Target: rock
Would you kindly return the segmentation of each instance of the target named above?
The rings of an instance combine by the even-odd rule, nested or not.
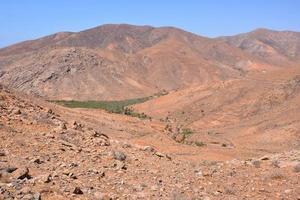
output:
[[[259,159],[260,160],[264,160],[262,161],[270,160],[270,158],[268,156],[264,156]]]
[[[83,194],[83,192],[79,187],[75,187],[75,190],[74,188],[73,194],[78,194],[79,195]]]
[[[70,173],[68,176],[73,179],[77,179],[77,177],[74,173]]]
[[[75,121],[74,120],[72,128],[75,130],[82,130],[83,126],[83,125]]]
[[[293,167],[293,171],[297,173],[299,173],[300,171],[300,163],[297,164]]]
[[[111,199],[106,193],[96,192],[94,194],[94,199],[97,200],[110,200]]]
[[[70,169],[71,168],[74,168],[79,166],[78,163],[73,162],[69,164]]]
[[[155,155],[159,157],[165,157],[165,154],[164,154],[160,152],[155,152]]]
[[[33,200],[34,198],[32,194],[27,194],[23,196],[22,199],[23,200]]]
[[[127,168],[124,162],[117,160],[118,161],[114,163],[113,166],[115,168],[119,170],[123,169],[124,170],[128,169]]]
[[[3,156],[1,157],[6,156],[5,152],[0,151],[0,157]]]
[[[172,160],[171,156],[167,154],[165,155],[168,160]]]
[[[171,197],[171,200],[188,200],[189,198],[185,195],[181,193],[176,193],[178,192],[174,193],[173,193]]]
[[[54,139],[56,137],[51,133],[46,133],[45,136],[46,137],[50,139]]]
[[[96,139],[94,139],[94,143],[95,143],[100,146],[109,146],[110,144],[109,137],[106,135],[102,133],[96,132],[98,131],[93,131],[91,135],[91,136]]]
[[[280,162],[277,160],[275,160],[271,162],[271,165],[276,168],[280,168]]]
[[[62,122],[60,122],[57,128],[57,131],[62,131],[67,130],[67,128],[66,123]]]
[[[96,137],[95,138],[99,137],[103,137],[108,139],[109,138],[106,134],[100,133],[94,130],[93,129],[92,136],[92,137]]]
[[[132,145],[127,143],[126,143],[121,146],[124,148],[132,148]]]
[[[30,187],[24,187],[18,192],[21,194],[26,194],[31,193],[31,191]]]
[[[0,169],[0,173],[1,172],[11,173],[17,170],[17,168],[15,167],[8,167]]]
[[[184,142],[185,138],[185,135],[183,134],[177,134],[174,138],[176,142],[180,143]]]
[[[12,114],[16,115],[20,115],[21,114],[21,110],[20,109],[17,109],[13,110]]]
[[[39,177],[39,181],[43,182],[44,183],[50,183],[52,181],[52,177],[51,174],[45,174],[47,175],[43,175]]]
[[[251,163],[257,168],[260,168],[260,164],[261,164],[259,160],[255,160]]]
[[[33,161],[32,162],[37,164],[41,164],[45,162],[43,161],[39,158],[35,158],[31,160]]]
[[[292,192],[292,189],[287,189],[283,192],[286,194],[288,194]]]
[[[121,161],[124,161],[126,159],[126,155],[122,152],[118,151],[114,151],[113,154],[114,159]]]
[[[153,191],[157,191],[158,190],[158,186],[156,185],[154,185],[150,187],[150,190]]]
[[[212,176],[214,174],[210,171],[212,170],[204,169],[202,171],[202,175],[206,177]]]
[[[12,177],[14,179],[18,179],[22,180],[26,178],[29,179],[32,177],[29,175],[29,169],[25,167],[26,168],[19,168],[15,171],[13,172]]]
[[[34,200],[41,200],[41,194],[38,192],[33,195]]]
[[[10,182],[9,178],[9,174],[8,173],[4,171],[0,171],[0,183],[9,183]],[[1,190],[1,185],[0,188]]]
[[[153,147],[149,146],[145,146],[143,149],[143,151],[150,152],[155,152],[155,149]]]

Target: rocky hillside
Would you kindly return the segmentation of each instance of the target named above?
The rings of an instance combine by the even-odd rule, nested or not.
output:
[[[224,159],[226,154],[217,153],[218,157],[212,156],[213,149],[207,149],[209,153],[201,152],[203,148],[180,144],[168,139],[168,135],[161,131],[159,123],[154,121],[145,121],[109,114],[99,111],[71,110],[53,105],[30,97],[17,95],[0,86],[0,95],[0,199],[33,199],[37,200],[81,199],[204,199],[275,199],[299,199],[300,157],[298,150],[289,151],[278,154],[267,154],[262,157],[240,160],[220,161],[217,157]],[[191,159],[194,155],[202,157],[201,159]]]
[[[226,80],[242,76],[246,76],[249,71],[255,71],[272,70],[281,67],[293,66],[298,63],[299,42],[297,33],[265,31],[259,31],[239,36],[212,39],[199,36],[176,28],[168,27],[156,28],[148,26],[123,25],[105,25],[80,32],[74,33],[69,32],[59,33],[35,40],[21,43],[8,47],[0,49],[0,83],[19,90],[52,99],[101,100],[122,99],[149,96],[163,90],[171,91],[193,85],[203,85],[220,80]],[[267,50],[273,50],[269,56],[265,56]]]
[[[254,74],[246,79],[238,79],[220,82],[206,86],[202,86],[192,87],[172,92],[167,95],[133,106],[136,111],[145,113],[148,115],[166,122],[167,124],[166,131],[178,142],[189,144],[196,144],[210,146],[216,146],[234,151],[239,155],[256,155],[262,152],[279,152],[283,150],[299,149],[299,141],[300,118],[299,114],[300,88],[300,72],[298,68],[293,70],[284,70],[259,75]],[[186,136],[184,138],[181,133],[188,129],[192,131],[186,131]]]
[[[299,64],[300,58],[300,32],[284,31],[276,31],[265,29],[258,29],[251,32],[229,37],[223,37],[222,39],[231,45],[235,46],[248,53],[258,58],[266,61],[274,65],[282,65],[282,66],[294,64],[296,63]]]

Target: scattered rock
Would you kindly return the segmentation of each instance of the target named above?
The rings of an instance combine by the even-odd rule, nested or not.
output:
[[[183,134],[177,134],[174,139],[175,139],[176,142],[180,143],[184,142],[185,138],[185,135]]]
[[[29,175],[29,169],[25,167],[26,168],[19,168],[15,171],[13,172],[12,177],[14,179],[18,179],[22,180],[26,178],[29,179],[32,177]]]
[[[73,194],[82,195],[83,193],[83,192],[79,187],[75,187],[75,190],[74,188]]]
[[[25,194],[22,198],[22,200],[33,200],[34,198],[32,194]]]
[[[173,193],[171,197],[171,200],[189,200],[189,199],[186,195],[182,193],[176,193],[178,192],[174,193]]]
[[[47,175],[43,175],[39,177],[39,180],[44,183],[50,183],[52,181],[52,177],[51,174],[45,174]]]
[[[160,152],[155,152],[155,155],[159,157],[165,157],[165,154],[164,154]]]
[[[153,153],[151,152],[155,152],[155,149],[153,147],[149,146],[145,146],[143,149],[143,151],[149,152]]]
[[[0,169],[0,173],[1,172],[11,173],[17,170],[19,168],[13,167],[7,167]]]
[[[275,160],[271,162],[271,165],[276,168],[280,168],[280,162],[277,160]]]
[[[68,176],[73,179],[77,179],[77,176],[73,173],[69,173],[69,175]]]
[[[33,195],[34,200],[41,200],[41,194],[38,192]]]
[[[45,162],[39,158],[34,158],[33,160],[32,158],[32,162],[37,164],[41,164]]]
[[[283,192],[286,194],[288,194],[292,192],[292,189],[287,189]]]
[[[267,161],[265,160],[269,160],[271,159],[267,156],[264,156],[262,157],[258,160]]]
[[[20,115],[22,113],[20,109],[16,109],[14,110],[13,110],[12,114],[16,115]]]
[[[251,163],[257,168],[261,168],[260,167],[261,162],[259,160],[255,160]]]
[[[31,193],[31,188],[29,187],[24,187],[18,192],[21,194],[26,194]]]
[[[92,135],[93,138],[94,136],[94,143],[99,146],[110,146],[110,144],[109,137],[106,135],[102,133],[97,133],[99,132],[94,131]]]
[[[96,192],[94,194],[94,199],[97,200],[110,200],[111,199],[106,193]]]
[[[110,138],[105,134],[101,133],[100,133],[96,131],[93,131],[92,136],[93,137],[97,138],[98,137],[102,137],[108,139]]]
[[[67,130],[67,128],[66,123],[62,122],[60,122],[57,129],[58,131],[62,131]]]
[[[81,131],[83,127],[84,126],[76,121],[74,121],[72,125],[72,127],[74,130],[78,130]]]
[[[297,164],[293,167],[293,171],[297,173],[299,173],[300,171],[300,163]]]
[[[114,159],[121,161],[124,161],[126,159],[126,155],[122,152],[118,151],[114,151],[113,154]]]
[[[113,166],[115,168],[118,170],[122,170],[120,169],[125,170],[127,169],[127,167],[124,162],[117,160],[118,161],[114,163]]]

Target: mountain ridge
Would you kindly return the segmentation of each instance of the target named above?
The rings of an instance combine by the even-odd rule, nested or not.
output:
[[[278,32],[259,37],[273,38],[274,43],[265,43],[255,38],[252,33],[222,38],[207,38],[173,27],[165,27],[137,26],[125,24],[118,25],[108,24],[77,32],[61,32],[35,40],[29,41],[0,49],[0,82],[16,89],[41,96],[48,99],[101,100],[110,100],[143,97],[148,96],[163,90],[171,91],[193,85],[202,85],[221,80],[226,80],[243,76],[252,71],[276,70],[285,67],[296,66],[298,62],[298,56],[300,49],[297,45],[300,40],[297,33],[290,35],[292,42],[288,38],[284,40],[282,34],[287,38],[286,33]],[[294,59],[286,55],[291,52],[295,54]],[[285,43],[290,44],[289,48],[284,47]]]

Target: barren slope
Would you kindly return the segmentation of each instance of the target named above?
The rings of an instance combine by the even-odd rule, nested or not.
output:
[[[134,106],[135,110],[148,114],[164,121],[169,124],[167,130],[174,139],[185,143],[194,142],[203,143],[208,146],[217,146],[231,149],[241,155],[256,155],[262,152],[278,152],[284,150],[298,149],[300,139],[299,135],[300,123],[299,107],[300,95],[300,73],[299,69],[294,69],[262,74],[253,74],[244,79],[238,79],[221,82],[217,82],[208,86],[204,86],[192,87],[174,92],[162,97]],[[187,127],[191,128],[194,132],[183,141],[179,133],[181,129]]]
[[[72,110],[53,105],[34,98],[22,95],[16,95],[0,86],[0,199],[7,199],[105,199],[245,199],[294,199],[299,198],[300,158],[298,150],[283,152],[279,154],[267,155],[260,159],[256,158],[247,160],[232,160],[226,150],[219,149],[215,155],[216,147],[198,147],[176,143],[164,132],[161,122],[153,121],[144,121],[119,115],[108,114],[102,111],[95,111],[78,109]],[[226,162],[208,160],[225,160],[230,160]]]
[[[300,33],[296,32],[288,31],[276,31],[265,29],[258,29],[248,33],[241,34],[234,36],[220,38],[222,39],[231,45],[235,46],[248,53],[258,58],[268,62],[273,65],[278,65],[285,66],[299,64],[300,58]]]
[[[273,65],[268,61],[254,55],[220,39],[212,39],[199,36],[171,27],[156,28],[148,26],[136,26],[124,25],[105,25],[76,33],[59,33],[36,40],[21,43],[0,50],[0,83],[7,85],[18,90],[43,96],[49,99],[61,99],[94,100],[121,99],[148,96],[163,90],[172,90],[193,85],[204,85],[216,80],[226,80],[240,76],[244,76],[249,71],[271,70],[280,66]],[[295,64],[294,62],[286,61],[284,67]]]

